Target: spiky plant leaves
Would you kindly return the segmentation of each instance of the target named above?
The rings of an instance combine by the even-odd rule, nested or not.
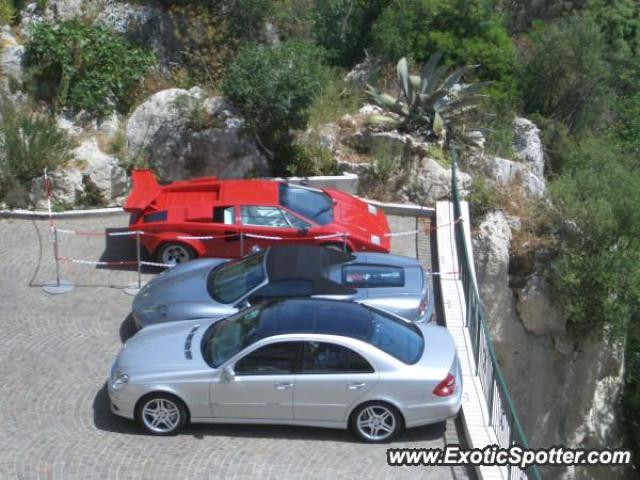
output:
[[[389,95],[380,92],[368,85],[367,92],[374,102],[383,108],[400,116],[400,120],[388,121],[380,119],[376,124],[388,127],[395,125],[398,129],[419,134],[429,139],[441,137],[447,134],[448,140],[457,139],[462,145],[477,143],[477,128],[470,128],[470,124],[476,124],[482,119],[478,99],[484,95],[480,93],[489,83],[483,82],[473,84],[459,85],[465,74],[478,67],[474,65],[463,66],[452,70],[445,65],[437,66],[443,54],[439,52],[431,56],[424,66],[420,76],[410,75],[407,59],[402,57],[397,65],[397,79],[400,93],[395,99]],[[475,131],[473,135],[462,135],[466,131]]]

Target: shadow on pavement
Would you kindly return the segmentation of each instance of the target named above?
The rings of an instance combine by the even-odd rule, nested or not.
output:
[[[214,424],[194,424],[186,427],[182,434],[189,434],[198,439],[203,439],[207,437],[236,437],[259,438],[274,438],[325,441],[337,441],[347,443],[361,443],[349,430],[298,426],[270,425]],[[403,431],[388,445],[392,446],[396,443],[426,441],[442,438],[446,427],[446,422],[436,424]]]
[[[125,271],[137,271],[137,263],[136,235],[109,235],[115,233],[123,233],[129,230],[125,227],[117,227],[115,228],[105,228],[105,248],[98,260],[102,262],[129,262],[126,264],[98,265],[95,269],[103,269]],[[141,273],[160,273],[163,269],[158,267],[143,265],[141,269]],[[144,247],[141,244],[140,256],[141,260],[153,262],[157,261],[149,255]]]
[[[133,321],[133,314],[130,312],[120,325],[119,333],[122,343],[124,343],[135,334],[138,330]]]
[[[93,405],[93,410],[94,424],[97,429],[104,431],[128,434],[143,435],[144,431],[134,422],[116,415],[111,412],[110,408],[110,404],[107,387],[107,383],[105,382],[94,398]]]

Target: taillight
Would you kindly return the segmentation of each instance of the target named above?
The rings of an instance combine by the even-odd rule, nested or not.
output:
[[[455,390],[455,378],[450,372],[446,378],[437,385],[433,391],[433,394],[440,397],[446,397],[454,394]]]

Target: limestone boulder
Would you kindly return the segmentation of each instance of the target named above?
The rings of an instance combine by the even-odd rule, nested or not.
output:
[[[550,301],[550,293],[548,284],[542,275],[536,274],[530,277],[524,287],[518,291],[517,300],[517,310],[524,327],[530,332],[538,335],[553,334],[561,334],[565,333],[566,321],[559,309]]]
[[[543,146],[540,135],[540,130],[534,123],[527,119],[522,117],[515,117],[513,124],[513,130],[514,134],[513,145],[517,159],[528,165],[532,174],[542,179],[544,174],[544,153]]]
[[[188,105],[192,102],[203,102],[205,98],[204,90],[196,86],[189,90],[175,88],[159,91],[148,98],[134,110],[127,121],[125,133],[127,140],[129,153],[134,156],[142,152],[155,142],[156,135],[162,127],[165,132],[169,129],[184,129],[188,121],[188,114],[180,105]]]
[[[535,174],[529,165],[523,162],[515,161],[493,156],[483,158],[483,166],[484,172],[487,178],[497,184],[506,184],[514,182],[521,184],[529,195],[539,198],[545,194],[546,184],[544,178]]]
[[[0,75],[7,80],[12,80],[16,82],[21,82],[23,77],[23,62],[25,51],[25,47],[18,42],[11,32],[10,27],[6,26],[0,30]]]
[[[116,158],[101,151],[94,136],[82,142],[73,151],[74,159],[67,165],[52,173],[52,200],[71,206],[75,204],[81,194],[85,192],[89,183],[97,189],[107,205],[115,205],[121,202],[128,189],[128,179],[125,171],[118,163]],[[33,202],[41,206],[43,205],[44,196],[42,192],[42,179],[34,182],[32,186],[31,197]]]
[[[425,157],[420,160],[410,170],[400,192],[401,199],[424,206],[434,206],[437,201],[448,199],[451,194],[451,187],[452,175],[451,168],[444,166],[432,158]],[[471,176],[464,172],[457,170],[457,182],[461,195],[465,196],[472,181]]]

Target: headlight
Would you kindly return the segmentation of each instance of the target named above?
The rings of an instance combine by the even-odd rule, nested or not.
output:
[[[166,317],[166,316],[168,312],[168,307],[165,305],[160,305],[158,306],[157,306],[146,308],[141,309],[141,312],[146,316],[151,316],[153,317],[158,316],[162,318]]]
[[[375,244],[376,245],[380,245],[381,241],[380,237],[376,235],[371,235],[371,243]]]
[[[112,379],[111,384],[111,388],[116,391],[120,390],[125,387],[129,380],[129,376],[126,374],[118,372],[116,372],[115,376],[116,377]]]
[[[377,215],[378,212],[377,207],[374,206],[370,204],[368,204],[368,209],[369,213],[373,215]]]

